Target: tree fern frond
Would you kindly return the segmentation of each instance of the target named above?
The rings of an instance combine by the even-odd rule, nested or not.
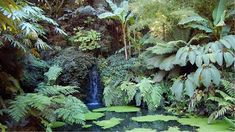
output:
[[[35,47],[38,49],[42,49],[43,50],[48,49],[52,49],[49,45],[42,40],[40,39],[39,38],[35,44]]]
[[[39,85],[38,90],[37,88],[37,92],[42,94],[45,95],[49,96],[56,95],[61,95],[59,94],[67,95],[72,94],[78,92],[78,90],[75,90],[78,88],[75,86],[63,86],[55,85],[51,86],[43,85]]]
[[[61,74],[63,69],[57,65],[53,65],[55,66],[50,67],[48,71],[49,72],[44,73],[44,74],[47,78],[48,82],[47,80],[47,83],[53,85],[52,83],[56,83],[55,82],[57,79]]]
[[[21,95],[17,96],[15,100],[10,103],[12,105],[9,108],[9,114],[14,120],[18,121],[24,117],[25,117],[28,112],[29,108],[28,103],[29,105],[30,100],[29,100],[28,96],[19,96]]]
[[[8,34],[3,34],[2,36],[5,41],[9,41],[12,46],[20,49],[24,51],[25,53],[26,51],[26,47],[24,46],[13,37],[12,35]]]
[[[234,84],[228,81],[224,80],[222,80],[222,83],[226,91],[231,97],[235,97],[235,89]]]
[[[55,112],[55,114],[57,114],[59,118],[61,118],[68,123],[73,124],[75,123],[80,124],[84,124],[85,118],[85,117],[84,113],[88,112],[88,110],[85,104],[78,99],[74,97],[70,96],[69,96],[65,99],[64,103],[64,107],[62,108],[57,109]]]
[[[38,94],[28,94],[28,98],[30,98],[30,102],[28,104],[29,106],[38,110],[42,111],[51,104],[51,98],[48,97],[44,95]]]

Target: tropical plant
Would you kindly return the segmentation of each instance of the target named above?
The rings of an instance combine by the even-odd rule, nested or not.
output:
[[[29,116],[33,116],[39,119],[45,127],[47,131],[51,131],[52,128],[60,127],[66,124],[84,124],[85,118],[84,114],[89,111],[84,103],[77,98],[71,95],[72,94],[78,92],[77,87],[73,86],[63,86],[55,85],[56,80],[58,76],[59,76],[61,72],[61,68],[57,66],[52,66],[49,70],[45,75],[47,78],[47,83],[43,83],[39,84],[37,90],[36,88],[36,93],[28,93],[17,96],[15,100],[11,102],[8,113],[12,116],[11,117],[17,121],[19,121],[24,118]]]
[[[212,113],[211,114],[208,120],[209,124],[210,123],[214,120],[218,119],[220,117],[225,117],[227,121],[231,120],[231,126],[235,128],[235,123],[232,123],[232,120],[233,119],[235,118],[235,89],[234,84],[228,81],[224,80],[222,80],[222,83],[224,87],[225,91],[223,90],[216,90],[216,95],[212,95],[207,99],[214,101],[218,103],[218,105],[217,110],[216,110]],[[232,119],[227,118],[230,117],[232,118]],[[226,117],[227,115],[228,117]]]
[[[7,0],[0,2],[0,10],[1,8],[0,15],[1,19],[0,22],[1,26],[1,30],[0,31],[7,30],[8,25],[12,30],[16,30],[16,26],[13,20],[9,18],[4,14],[3,10],[7,10],[9,12],[13,12],[11,11],[18,10],[20,7],[12,0]]]
[[[90,31],[80,29],[79,31],[79,28],[77,32],[76,30],[76,34],[70,38],[70,41],[76,45],[78,44],[80,49],[83,51],[85,51],[89,50],[89,51],[100,48],[102,46],[99,43],[99,42],[101,38],[101,34],[94,30],[90,30]]]
[[[108,61],[104,64],[109,64],[111,65],[102,66],[101,72],[102,80],[104,83],[105,88],[104,89],[104,101],[106,106],[115,105],[125,105],[129,103],[134,100],[136,101],[136,106],[140,106],[141,104],[146,103],[148,107],[148,109],[153,110],[159,106],[162,99],[163,90],[162,85],[158,84],[156,84],[149,78],[142,77],[141,78],[140,73],[136,73],[136,71],[134,68],[137,62],[134,58],[130,58],[130,59],[126,61],[121,58],[124,56],[117,55],[113,55],[106,60]]]
[[[183,15],[182,19],[179,21],[179,25],[188,28],[192,29],[197,30],[197,34],[192,37],[189,41],[180,40],[167,42],[161,41],[157,41],[153,42],[155,46],[148,48],[142,55],[143,61],[149,69],[157,68],[161,70],[170,72],[170,75],[175,74],[181,74],[181,76],[176,77],[171,89],[177,100],[182,100],[183,95],[187,95],[191,99],[196,98],[196,89],[206,87],[206,92],[209,87],[219,86],[221,79],[221,74],[220,67],[224,67],[228,68],[234,64],[234,52],[235,48],[233,43],[235,42],[235,35],[229,35],[230,30],[226,30],[231,25],[225,25],[226,16],[226,6],[230,2],[227,1],[227,4],[222,0],[217,5],[213,12],[213,21],[204,18],[194,12],[189,15]],[[179,71],[180,67],[191,67],[189,72],[185,72]],[[191,105],[195,106],[195,102],[191,101]]]
[[[133,18],[134,18],[133,14],[130,12],[129,8],[128,1],[124,0],[118,7],[114,2],[113,4],[112,0],[106,0],[106,1],[109,5],[112,11],[113,12],[106,12],[99,15],[97,16],[101,19],[108,18],[120,21],[121,25],[122,32],[123,36],[123,40],[125,53],[125,57],[126,61],[128,59],[127,42],[127,28],[128,24],[133,22]],[[131,48],[130,46],[129,44],[129,48]]]
[[[52,19],[45,16],[43,10],[38,7],[28,4],[24,2],[18,2],[17,5],[21,8],[18,8],[14,10],[10,10],[7,8],[1,8],[1,13],[2,11],[3,16],[8,18],[7,20],[3,19],[1,19],[5,22],[2,23],[6,23],[5,21],[7,21],[14,23],[14,28],[18,31],[16,32],[12,32],[13,24],[10,25],[9,28],[6,28],[6,24],[5,25],[5,30],[1,32],[1,41],[6,43],[8,42],[14,47],[16,47],[24,50],[25,52],[28,47],[33,47],[33,46],[39,49],[43,49],[50,48],[41,38],[41,37],[45,37],[46,33],[46,32],[43,26],[38,23],[44,22],[48,23],[54,26],[54,28],[55,32],[61,34],[66,35],[66,33],[59,28],[57,23],[53,20]]]

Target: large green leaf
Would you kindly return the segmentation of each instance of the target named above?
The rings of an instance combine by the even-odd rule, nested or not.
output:
[[[202,78],[202,83],[205,85],[203,86],[209,87],[211,83],[212,77],[211,72],[209,68],[205,68],[205,70],[204,68],[201,74]]]
[[[218,86],[219,85],[221,80],[221,76],[219,70],[214,66],[213,65],[210,69],[211,71],[212,79],[213,83],[217,85]]]
[[[219,0],[219,2],[217,6],[213,11],[213,12],[212,16],[214,21],[213,22],[214,25],[216,25],[220,22],[221,18],[221,16],[222,16],[225,9],[226,4],[227,0]]]
[[[201,73],[203,69],[202,67],[201,67],[197,69],[194,75],[194,79],[197,86],[201,85],[200,84],[201,78]]]
[[[112,0],[106,0],[106,1],[109,5],[112,10],[113,11],[114,11],[118,8],[117,5],[112,2]]]
[[[185,87],[186,93],[189,97],[193,97],[195,88],[196,88],[196,85],[189,79],[188,78],[185,82]]]
[[[101,19],[108,18],[112,18],[116,16],[116,15],[110,12],[107,12],[103,13],[97,16]]]
[[[172,93],[175,95],[177,100],[180,100],[182,96],[183,90],[183,82],[181,80],[177,79],[174,83],[171,88]]]
[[[216,61],[221,67],[223,64],[223,53],[221,52],[217,53],[216,54]]]
[[[227,52],[224,53],[224,58],[226,63],[226,67],[227,67],[231,66],[234,62],[234,56],[231,54],[233,53]]]

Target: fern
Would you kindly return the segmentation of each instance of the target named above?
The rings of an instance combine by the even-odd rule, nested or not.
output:
[[[9,113],[11,117],[17,121],[18,121],[24,117],[25,117],[28,112],[29,108],[28,104],[30,100],[29,99],[27,96],[17,96],[15,101],[13,101],[11,102],[11,106],[9,108]]]
[[[84,124],[85,118],[85,113],[89,112],[89,111],[85,104],[81,101],[75,97],[69,95],[77,92],[77,87],[73,86],[63,86],[55,85],[55,82],[52,83],[40,83],[37,88],[35,93],[30,93],[23,95],[17,96],[15,100],[11,102],[11,105],[8,112],[14,120],[18,121],[26,117],[31,116],[39,117],[39,118],[46,129],[49,129],[62,126],[66,123],[68,124],[72,124],[76,123],[80,124]],[[45,74],[48,78],[48,80],[53,81],[57,80],[57,78],[61,73],[61,68],[55,65],[54,65]]]
[[[84,124],[85,119],[85,115],[84,114],[89,111],[88,110],[85,104],[84,104],[78,99],[74,97],[70,96],[68,96],[64,101],[64,103],[63,101],[64,107],[62,108],[60,108],[55,111],[55,115],[56,113],[60,119],[61,118],[66,122],[72,124],[74,123],[79,124]]]
[[[45,85],[41,84],[43,85],[39,85],[38,89],[36,90],[37,92],[42,94],[45,95],[50,96],[55,95],[59,95],[63,94],[64,95],[68,95],[78,92],[78,90],[75,90],[78,88],[75,86],[61,86],[57,85],[49,86]]]
[[[57,33],[61,33],[62,35],[66,35],[66,33],[62,31],[62,30],[58,28],[59,25],[53,20],[52,19],[45,16],[43,10],[38,7],[32,5],[28,5],[28,4],[24,2],[17,3],[22,7],[20,8],[17,7],[19,6],[14,3],[11,3],[14,10],[8,10],[11,8],[1,8],[1,13],[3,13],[1,17],[4,17],[5,22],[3,23],[5,29],[6,25],[17,30],[17,34],[21,34],[20,36],[14,37],[10,40],[8,38],[7,42],[8,41],[15,47],[22,49],[26,52],[27,47],[30,47],[33,45],[37,48],[39,49],[43,49],[44,50],[50,48],[46,43],[41,40],[38,36],[44,36],[46,33],[43,26],[39,24],[43,23],[41,22],[46,22],[55,26],[55,30]],[[11,34],[15,34],[16,33],[10,30],[5,32]],[[30,39],[34,40],[38,40],[35,43]],[[27,42],[23,40],[25,40],[25,37],[28,41]],[[31,34],[37,34],[33,36]],[[14,35],[13,35],[11,36],[16,36]],[[25,45],[22,44],[27,44]]]
[[[160,106],[160,102],[162,98],[162,95],[163,91],[159,84],[153,84],[153,81],[149,79],[145,78],[143,78],[136,86],[139,88],[141,96],[142,96],[143,100],[143,101],[147,103],[148,107],[149,110],[153,110],[159,106]]]
[[[235,100],[234,98],[235,92],[234,90],[230,91],[230,90],[234,88],[232,87],[232,83],[229,82],[225,80],[223,80],[222,83],[224,87],[227,92],[226,93],[220,90],[216,90],[216,94],[217,92],[219,96],[213,96],[209,97],[209,100],[216,101],[218,104],[218,108],[220,108],[212,113],[211,114],[208,120],[209,124],[210,123],[214,120],[218,119],[220,117],[225,116],[225,114],[227,114],[233,117],[234,119],[235,115],[235,109],[234,111],[235,105]]]
[[[43,74],[47,77],[48,82],[47,80],[47,82],[48,84],[53,85],[59,76],[60,74],[61,76],[62,68],[57,65],[53,65],[55,66],[50,67],[49,71]]]

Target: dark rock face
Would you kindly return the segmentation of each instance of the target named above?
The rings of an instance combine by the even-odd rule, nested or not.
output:
[[[47,62],[46,62],[35,57],[29,54],[27,55],[26,55],[20,60],[23,62],[20,62],[24,65],[23,70],[23,75],[20,81],[22,88],[29,90],[31,92],[36,88],[38,84],[44,81],[44,73],[48,70],[49,66],[48,66]]]
[[[52,64],[57,64],[63,68],[63,71],[61,75],[58,80],[61,85],[68,85],[79,86],[86,81],[86,78],[90,70],[95,63],[95,58],[91,55],[86,54],[80,51],[79,48],[75,47],[70,47],[60,51],[51,61]]]

